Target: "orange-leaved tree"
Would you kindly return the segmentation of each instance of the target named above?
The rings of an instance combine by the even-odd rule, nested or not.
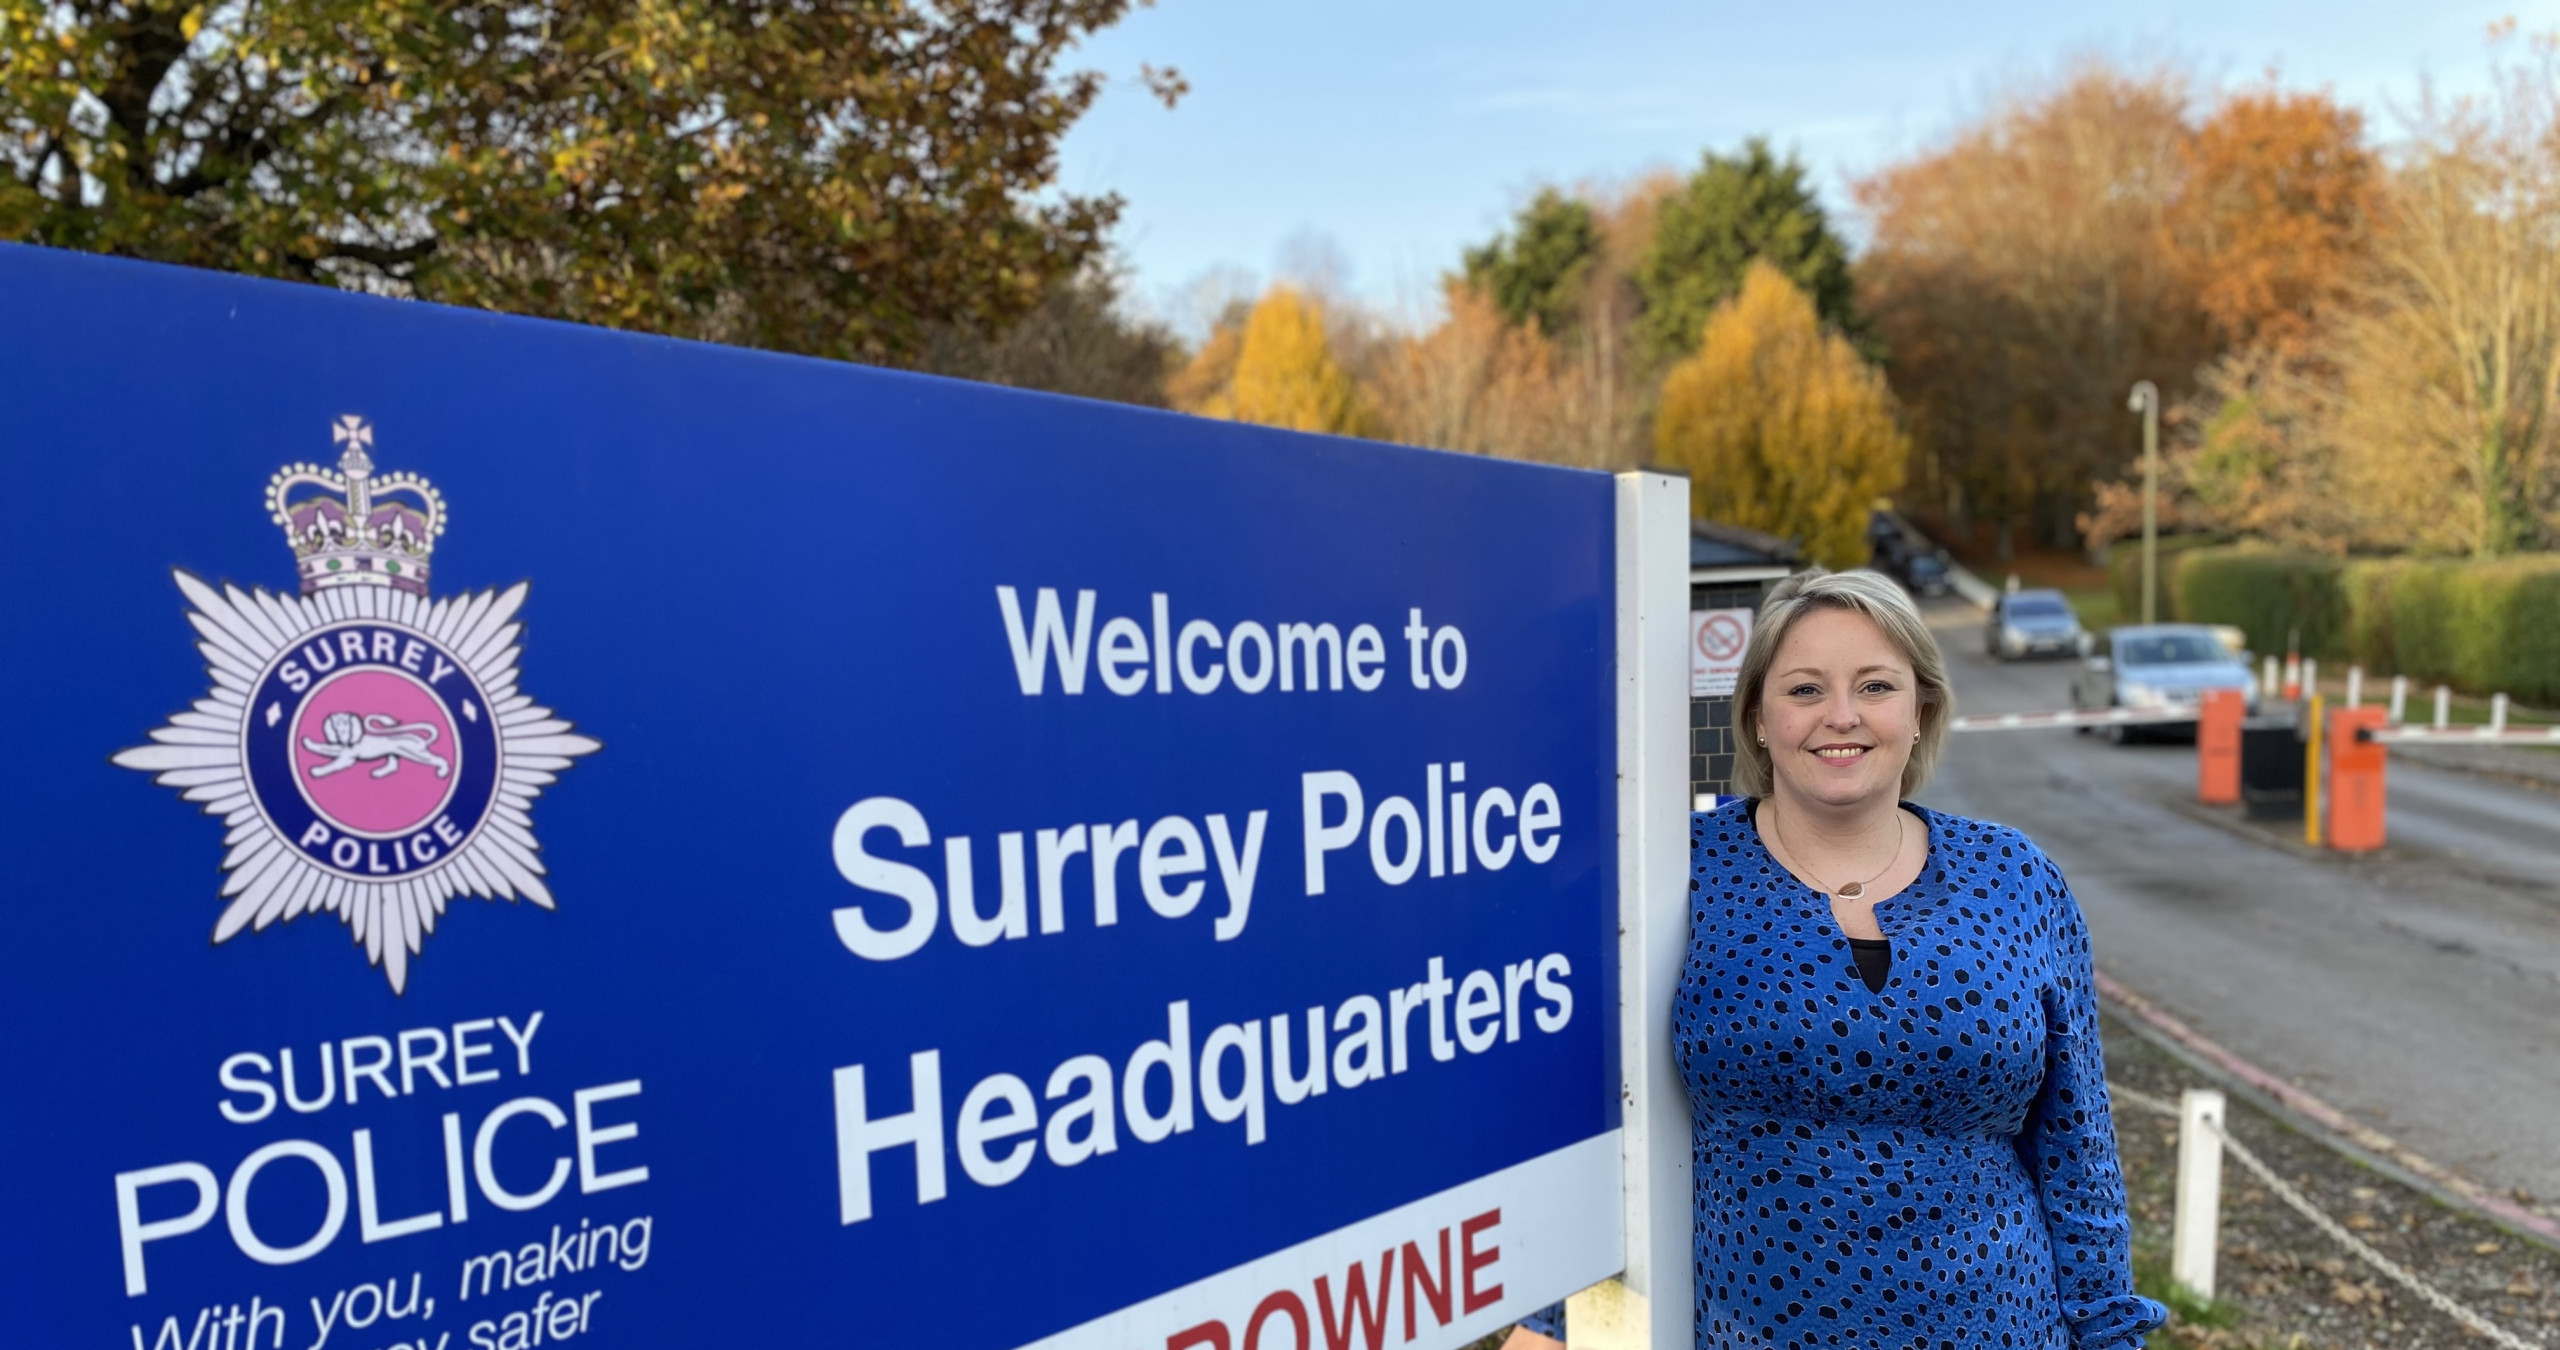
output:
[[[1321,305],[1290,286],[1275,286],[1257,302],[1235,336],[1215,335],[1175,385],[1186,411],[1296,430],[1351,435],[1365,434],[1371,420],[1354,383],[1332,352]]]
[[[2387,175],[2363,137],[2361,118],[2323,94],[2297,94],[2266,87],[2226,98],[2181,144],[2178,182],[2166,220],[2167,248],[2182,260],[2213,341],[2228,347],[2197,373],[2194,396],[2172,412],[2173,441],[2163,465],[2161,523],[2261,537],[2298,548],[2340,552],[2361,536],[2362,505],[2343,486],[2328,414],[2336,408],[2342,326],[2352,327],[2359,293],[2369,288],[2378,221],[2387,215]],[[2095,484],[2093,507],[2079,518],[2084,540],[2093,547],[2139,532],[2142,504],[2137,466],[2128,465],[2126,479]]]
[[[2173,242],[2197,274],[2199,303],[2222,339],[2236,348],[2264,347],[2281,360],[2302,358],[2322,322],[2347,298],[2370,254],[2371,233],[2384,185],[2382,167],[2364,141],[2361,116],[2323,94],[2290,94],[2270,88],[2241,93],[2225,101],[2181,146],[2182,181],[2170,219]]]
[[[1654,429],[1659,458],[1689,468],[1696,515],[1800,539],[1813,559],[1837,568],[1866,561],[1866,528],[1872,504],[1901,487],[1910,451],[1884,380],[1841,335],[1823,328],[1811,299],[1773,266],[1756,260],[1745,272],[1739,292],[1711,313],[1698,350],[1666,375]]]
[[[1599,397],[1589,363],[1575,360],[1534,323],[1520,326],[1507,322],[1500,299],[1455,278],[1446,286],[1447,318],[1427,332],[1378,344],[1364,374],[1364,393],[1377,414],[1379,435],[1410,444],[1515,458],[1597,467],[1612,463],[1612,447],[1595,433]]]
[[[2163,241],[2179,186],[2182,146],[2189,134],[2187,81],[2175,68],[2131,69],[2093,62],[2073,68],[2054,86],[2015,93],[1935,150],[1887,167],[1856,185],[1872,239],[1858,267],[1858,301],[1890,356],[1891,377],[1920,445],[1918,494],[1960,528],[1983,518],[2059,545],[2071,542],[2092,481],[2118,472],[2139,440],[2124,412],[2125,395],[2136,379],[2151,379],[2175,399],[2213,349],[2190,269]]]

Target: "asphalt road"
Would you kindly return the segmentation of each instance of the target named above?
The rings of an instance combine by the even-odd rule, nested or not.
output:
[[[2390,847],[2377,857],[2302,857],[2244,829],[2210,823],[2178,808],[2196,789],[2193,745],[2109,745],[2101,737],[2043,730],[1958,734],[1923,804],[2021,827],[2061,865],[2088,917],[2099,965],[2231,1049],[2382,1129],[2425,1157],[2501,1191],[2525,1189],[2546,1212],[2560,1196],[2560,793],[2395,759],[2388,771]],[[1964,713],[2066,708],[2072,661],[2001,664],[1983,655],[1979,612],[1956,601],[1932,608]]]

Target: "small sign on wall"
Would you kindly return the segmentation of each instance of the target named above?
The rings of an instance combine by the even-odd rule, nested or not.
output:
[[[1738,671],[1753,626],[1754,610],[1739,608],[1691,612],[1691,697],[1730,696],[1735,692]]]

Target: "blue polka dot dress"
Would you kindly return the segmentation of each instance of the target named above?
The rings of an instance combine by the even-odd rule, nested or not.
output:
[[[1874,908],[1894,955],[1883,991],[1866,988],[1824,896],[1800,884],[1768,853],[1743,801],[1693,816],[1692,936],[1673,1031],[1694,1114],[1696,1337],[1698,1347],[1854,1347],[1858,1350],[2109,1350],[2138,1346],[2167,1312],[2133,1291],[2126,1203],[2105,1086],[2088,936],[2079,908],[2054,864],[2016,830],[1906,806],[1926,825],[1931,855],[1916,882]]]

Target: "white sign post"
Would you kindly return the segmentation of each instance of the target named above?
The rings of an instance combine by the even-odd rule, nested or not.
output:
[[[1685,706],[1678,681],[1682,638],[1695,650],[1695,630],[1678,622],[1686,609],[1689,488],[1684,480],[1653,472],[1618,475],[1617,596],[1621,1019],[1625,1242],[1625,1273],[1567,1299],[1567,1332],[1575,1350],[1686,1350],[1695,1344],[1692,1233],[1691,1120],[1670,1037],[1673,1004],[1684,963],[1688,929]]]
[[[1695,697],[1731,696],[1735,691],[1742,655],[1752,630],[1754,611],[1747,609],[1721,609],[1690,612],[1690,696]]]

